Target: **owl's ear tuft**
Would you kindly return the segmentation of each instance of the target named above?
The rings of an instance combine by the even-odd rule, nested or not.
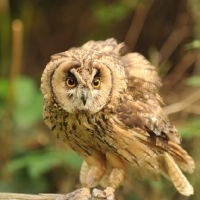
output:
[[[51,56],[51,61],[56,60],[62,57],[60,56],[62,55],[56,54],[55,54]]]
[[[66,56],[64,52],[60,53],[58,53],[51,56],[51,61],[59,59],[63,57],[67,57]]]

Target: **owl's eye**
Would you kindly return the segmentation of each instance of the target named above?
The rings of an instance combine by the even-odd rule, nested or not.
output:
[[[96,89],[100,87],[101,83],[100,78],[94,78],[93,83],[92,81],[92,86]]]
[[[77,79],[71,78],[67,78],[66,81],[66,85],[71,88],[75,87],[77,83],[76,80]]]

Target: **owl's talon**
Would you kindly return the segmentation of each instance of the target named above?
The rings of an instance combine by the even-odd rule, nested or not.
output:
[[[92,200],[99,200],[103,199],[108,200],[115,200],[114,193],[114,189],[110,187],[108,187],[104,190],[103,191],[95,188],[94,190],[93,188],[92,195]]]
[[[90,191],[88,188],[81,188],[79,189],[78,189],[61,197],[56,198],[55,200],[91,200],[91,196]]]

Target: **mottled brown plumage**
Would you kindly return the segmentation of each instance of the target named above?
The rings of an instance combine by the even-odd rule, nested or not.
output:
[[[154,173],[160,173],[172,181],[175,186],[180,193],[187,196],[193,194],[193,188],[182,173],[179,167],[183,170],[192,173],[195,167],[193,159],[180,146],[181,139],[174,126],[171,124],[161,108],[162,100],[158,93],[158,88],[162,85],[154,67],[141,55],[137,53],[130,53],[120,57],[120,51],[124,44],[117,44],[114,39],[107,39],[109,40],[96,42],[90,41],[79,48],[73,48],[65,52],[53,55],[51,60],[46,67],[42,76],[42,80],[41,88],[44,99],[44,121],[56,135],[60,139],[64,141],[68,146],[84,158],[80,174],[80,181],[85,189],[94,187],[100,183],[106,189],[103,191],[94,189],[92,195],[96,197],[107,199],[114,199],[114,190],[124,181],[127,166],[150,170]]]

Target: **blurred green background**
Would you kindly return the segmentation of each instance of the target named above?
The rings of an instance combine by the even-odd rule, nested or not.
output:
[[[32,1],[22,0],[0,0],[0,192],[35,193],[68,193],[79,186],[78,175],[82,159],[67,149],[63,143],[57,140],[44,123],[42,117],[42,108],[43,102],[40,90],[40,78],[43,71],[52,54],[64,51],[74,46],[79,46],[91,39],[96,40],[104,40],[111,37],[115,38],[120,42],[125,41],[129,51],[139,52],[149,59],[152,64],[156,66],[163,81],[163,86],[160,91],[167,106],[164,108],[170,119],[176,125],[183,140],[182,145],[196,161],[196,173],[186,176],[194,187],[195,193],[192,197],[184,197],[177,192],[171,182],[161,177],[159,182],[154,181],[152,177],[148,176],[141,179],[136,170],[131,170],[123,186],[120,187],[117,193],[118,199],[135,200],[182,200],[186,199],[198,200],[200,195],[200,171],[199,167],[200,157],[198,153],[200,144],[200,56],[199,52],[200,44],[200,0],[112,0],[108,1],[104,0],[89,1],[85,0],[61,0],[57,1],[49,0],[36,0]]]

